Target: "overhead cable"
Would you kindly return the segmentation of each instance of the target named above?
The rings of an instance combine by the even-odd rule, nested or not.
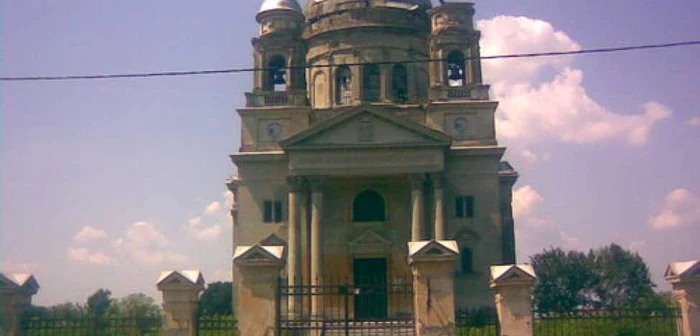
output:
[[[124,78],[141,78],[164,77],[209,75],[266,71],[271,69],[263,68],[228,68],[230,69],[180,71],[158,72],[112,74],[80,75],[48,76],[6,77],[0,77],[0,81],[50,81],[73,80],[115,79]],[[577,55],[622,52],[641,50],[658,49],[692,46],[700,45],[700,40],[692,40],[668,43],[613,47],[607,48],[587,49],[568,51],[558,51],[534,53],[509,54],[475,57],[465,57],[465,60],[481,60],[512,59]],[[414,60],[388,61],[380,62],[358,63],[329,64],[325,65],[310,65],[294,67],[288,67],[292,69],[327,68],[327,67],[377,65],[388,64],[410,64],[419,63],[442,62],[447,61],[444,59],[416,59]]]

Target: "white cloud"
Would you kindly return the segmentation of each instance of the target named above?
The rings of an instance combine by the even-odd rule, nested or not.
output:
[[[213,241],[217,239],[220,235],[222,231],[221,225],[203,226],[201,217],[195,217],[188,220],[187,228],[187,233],[189,237],[199,241]]]
[[[565,247],[569,249],[575,249],[579,247],[580,239],[576,237],[570,235],[563,231],[560,231],[559,234],[564,246]]]
[[[96,228],[89,226],[85,226],[74,236],[74,240],[77,241],[82,242],[95,240],[104,238],[108,237],[104,230]]]
[[[700,224],[700,197],[683,188],[679,188],[672,191],[665,196],[659,211],[655,214],[649,217],[649,223],[652,228],[657,229],[667,229],[691,225],[696,225]]]
[[[181,266],[189,262],[189,259],[185,256],[169,249],[170,243],[169,239],[159,230],[155,224],[143,221],[132,224],[128,229],[125,238],[119,238],[114,243],[115,248],[136,262],[147,264],[165,264],[173,266]]]
[[[515,190],[513,193],[512,205],[513,209],[513,215],[516,220],[521,219],[525,216],[530,215],[536,207],[540,205],[544,200],[544,199],[532,186],[528,185]]]
[[[694,117],[690,119],[686,122],[687,125],[692,126],[700,126],[700,117]]]
[[[551,139],[563,142],[581,144],[613,140],[635,145],[645,144],[654,126],[671,115],[671,110],[662,104],[651,101],[642,105],[642,112],[637,114],[618,114],[608,110],[589,97],[583,85],[583,71],[571,67],[572,56],[524,58],[516,61],[505,59],[483,61],[485,81],[492,84],[492,94],[500,103],[497,115],[497,129],[500,136],[509,139],[517,139],[520,143],[535,142]],[[525,53],[544,51],[565,51],[580,50],[581,46],[561,31],[556,31],[548,22],[524,17],[499,16],[490,20],[479,21],[478,25],[482,32],[482,55]],[[547,71],[554,71],[553,79],[541,79]]]
[[[38,264],[34,263],[26,262],[16,262],[11,259],[7,259],[0,263],[0,270],[4,272],[11,273],[29,273],[36,272],[39,268]]]
[[[84,263],[98,265],[103,265],[111,263],[112,259],[108,256],[102,253],[91,253],[88,249],[84,248],[68,248],[68,256],[69,260],[75,261],[80,263]]]
[[[205,208],[204,213],[208,215],[212,215],[217,213],[221,211],[222,210],[222,206],[221,202],[217,201],[213,201],[215,202],[212,202]]]

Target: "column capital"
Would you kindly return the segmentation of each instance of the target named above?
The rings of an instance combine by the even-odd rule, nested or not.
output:
[[[237,177],[231,177],[226,181],[226,185],[229,191],[233,192],[231,193],[235,193],[237,192],[239,187],[242,183]]]
[[[430,173],[430,178],[432,182],[435,189],[440,189],[444,188],[444,185],[446,181],[446,179],[443,172],[436,172],[434,173]]]
[[[308,182],[312,192],[318,192],[322,191],[323,185],[325,184],[326,178],[325,176],[319,176],[313,175],[315,176],[308,176],[307,179]]]
[[[304,185],[305,181],[304,177],[300,176],[288,176],[287,179],[287,183],[290,187],[292,192],[297,192],[302,190]]]
[[[425,181],[425,175],[421,173],[416,173],[418,174],[411,174],[410,176],[411,188],[415,190],[416,189],[422,189],[424,185]]]

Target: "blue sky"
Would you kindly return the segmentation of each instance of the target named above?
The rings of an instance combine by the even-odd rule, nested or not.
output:
[[[83,300],[98,288],[110,288],[117,297],[140,291],[156,297],[155,282],[161,270],[199,267],[209,281],[229,278],[231,239],[224,180],[235,171],[227,156],[239,147],[239,122],[234,109],[244,105],[243,93],[252,86],[250,73],[215,76],[0,84],[1,99],[2,207],[0,239],[0,270],[7,272],[34,272],[43,288],[35,300],[41,304]],[[614,242],[639,252],[649,263],[656,282],[666,288],[661,276],[667,262],[700,258],[700,250],[695,243],[700,235],[700,182],[698,178],[700,131],[699,46],[664,50],[530,60],[489,61],[484,64],[485,77],[493,84],[492,96],[502,101],[497,115],[500,142],[510,147],[507,157],[522,174],[516,189],[519,260],[550,246],[585,249]],[[250,38],[255,36],[257,1],[210,0],[205,2],[158,0],[142,1],[2,0],[2,76],[51,75],[140,72],[243,67],[252,65]],[[483,33],[482,54],[579,49],[700,39],[700,3],[688,0],[668,2],[593,1],[488,1],[477,1],[477,17]]]

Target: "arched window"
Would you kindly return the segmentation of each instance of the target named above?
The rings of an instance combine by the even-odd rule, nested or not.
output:
[[[396,102],[404,102],[408,101],[408,77],[407,70],[405,66],[401,64],[396,64],[392,70],[392,77],[393,97]]]
[[[336,103],[339,105],[347,105],[351,103],[352,97],[352,80],[351,71],[349,67],[344,65],[339,67],[336,71]]]
[[[374,64],[370,64],[363,67],[363,100],[370,102],[374,102],[379,101],[380,97],[380,69],[378,65]]]
[[[447,61],[447,65],[448,85],[451,87],[458,87],[466,85],[466,72],[465,59],[464,55],[461,51],[457,50],[453,50],[448,54]]]
[[[382,196],[373,190],[365,190],[356,196],[353,202],[353,222],[378,222],[385,221],[386,217],[384,200]]]
[[[461,270],[462,274],[468,274],[473,272],[473,257],[472,250],[468,247],[464,246],[460,248],[461,258]]]
[[[267,80],[267,88],[276,91],[285,91],[286,89],[287,78],[286,67],[286,62],[284,57],[278,55],[272,57],[269,61],[267,67],[268,71]]]

